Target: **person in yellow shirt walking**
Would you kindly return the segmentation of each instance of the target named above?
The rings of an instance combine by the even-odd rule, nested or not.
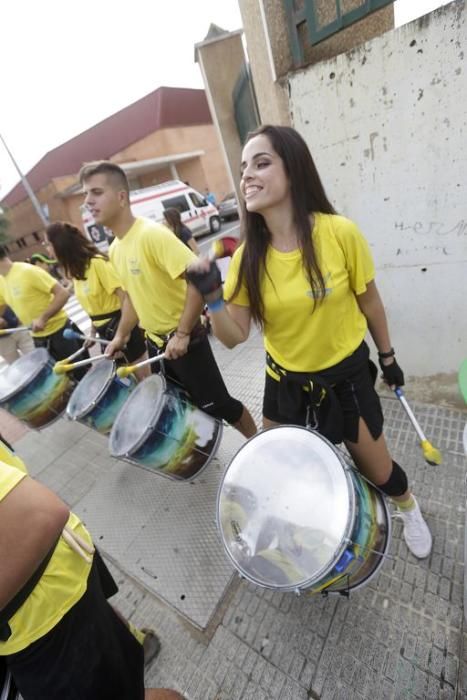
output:
[[[53,358],[58,361],[67,357],[78,350],[81,345],[77,340],[63,338],[63,332],[66,327],[79,332],[79,328],[69,319],[63,308],[69,297],[68,292],[50,274],[38,267],[25,263],[12,261],[8,256],[4,248],[0,247],[0,316],[5,306],[9,306],[19,319],[22,325],[30,327],[35,347],[45,347]],[[83,376],[87,368],[76,369],[74,375],[78,380]],[[90,356],[86,350],[82,357]]]
[[[168,378],[182,385],[198,407],[215,417],[226,420],[248,438],[256,432],[254,421],[244,405],[228,393],[200,320],[203,300],[196,288],[185,281],[184,273],[188,264],[196,259],[196,255],[165,227],[142,217],[134,218],[129,203],[129,187],[125,173],[117,164],[105,161],[84,165],[79,177],[86,195],[86,205],[96,222],[112,230],[115,238],[109,250],[109,256],[123,287],[128,294],[123,304],[122,321],[113,341],[106,350],[110,355],[123,347],[126,334],[138,319],[146,333],[149,355],[153,356],[165,350],[164,370]],[[159,365],[153,364],[153,371],[159,371]]]
[[[0,581],[0,678],[6,666],[24,700],[101,700],[113,698],[124,700],[183,700],[182,696],[169,689],[144,689],[144,649],[135,632],[107,601],[118,589],[102,558],[94,548],[91,536],[80,520],[53,492],[28,476],[26,466],[0,437],[0,560],[3,566]]]
[[[409,549],[416,557],[425,558],[430,554],[432,543],[430,531],[410,490],[405,472],[390,456],[383,434],[383,415],[369,364],[369,349],[364,340],[368,329],[378,349],[380,366],[387,385],[394,387],[404,385],[404,377],[391,346],[385,311],[375,283],[375,271],[368,244],[354,222],[337,214],[327,197],[308,147],[299,133],[290,127],[263,126],[248,136],[242,155],[240,188],[243,196],[244,243],[234,254],[223,293],[219,269],[212,262],[199,260],[186,274],[205,296],[210,312],[214,334],[229,348],[247,340],[252,320],[263,328],[267,364],[263,409],[263,424],[265,428],[285,423],[312,426],[335,444],[344,441],[356,465],[365,476],[394,500],[404,524],[404,538]]]
[[[74,291],[77,299],[92,321],[92,335],[111,341],[118,330],[121,314],[121,306],[125,296],[118,278],[109,260],[74,225],[64,222],[55,222],[47,227],[46,234],[51,253],[55,256],[67,276],[73,281]],[[146,359],[147,355],[144,334],[136,323],[130,333],[124,349],[125,358],[130,364]],[[141,380],[150,374],[149,368],[145,367],[138,370],[137,376]]]

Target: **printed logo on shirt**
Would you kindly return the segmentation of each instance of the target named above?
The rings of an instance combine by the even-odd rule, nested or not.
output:
[[[311,290],[311,289],[306,292],[306,295],[311,298],[324,298],[328,296],[332,291],[332,287],[328,287],[327,284],[331,277],[331,273],[328,273],[323,279],[325,287],[323,291],[319,289],[315,291]]]
[[[22,296],[22,291],[21,287],[17,286],[12,286],[11,289],[11,293],[13,297],[18,298]]]
[[[91,292],[88,282],[83,285],[83,290],[84,294],[89,295]]]
[[[137,259],[133,258],[129,258],[129,261],[128,259],[130,273],[134,275],[138,275],[141,274],[141,270],[139,266],[139,262]]]

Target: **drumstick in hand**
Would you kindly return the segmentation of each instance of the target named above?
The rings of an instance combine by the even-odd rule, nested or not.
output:
[[[118,368],[116,372],[118,377],[123,378],[127,377],[131,374],[137,369],[143,366],[148,365],[160,361],[165,357],[164,352],[158,355],[140,362],[133,365],[129,365],[123,366]]]
[[[55,364],[53,370],[57,374],[61,374],[72,371],[75,369],[105,358],[110,360],[109,356],[105,354],[101,354],[90,358],[80,361],[73,363],[67,364],[62,361]]]

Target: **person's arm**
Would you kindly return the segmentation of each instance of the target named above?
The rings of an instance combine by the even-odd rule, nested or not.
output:
[[[384,379],[391,389],[404,384],[404,376],[395,359],[391,344],[385,309],[377,288],[373,280],[367,283],[366,291],[362,294],[356,296],[358,304],[367,321],[368,328],[377,348],[379,356],[379,363],[383,373]],[[380,357],[385,354],[390,355],[387,357]]]
[[[115,291],[121,302],[121,317],[116,331],[114,337],[109,345],[106,347],[105,354],[111,357],[118,351],[122,349],[130,337],[131,332],[138,322],[138,317],[128,294],[120,288],[115,290]]]
[[[176,331],[169,341],[164,352],[167,359],[176,359],[186,354],[189,344],[191,331],[199,319],[203,306],[203,298],[196,288],[192,284],[187,284],[187,289],[184,309],[181,315]]]
[[[31,324],[32,332],[43,331],[48,321],[48,320],[60,311],[68,300],[69,296],[69,292],[60,284],[57,282],[51,290],[53,297],[51,302],[38,318],[34,319]]]
[[[379,352],[385,353],[391,350],[391,345],[386,315],[384,307],[375,282],[371,281],[367,285],[366,291],[356,297],[360,309],[366,318],[369,330],[372,337]]]
[[[192,251],[197,255],[199,255],[199,248],[196,242],[194,237],[191,237],[187,242]]]
[[[69,509],[52,491],[28,477],[24,477],[0,502],[0,611],[10,601],[34,573],[60,535],[69,517]]]

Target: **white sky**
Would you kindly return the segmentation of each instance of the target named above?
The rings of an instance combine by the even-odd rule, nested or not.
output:
[[[65,0],[3,0],[1,9],[2,35],[0,43],[1,90],[0,131],[23,172],[27,172],[45,153],[162,85],[178,87],[204,87],[198,65],[194,63],[194,44],[203,40],[212,21],[227,30],[241,29],[241,19],[237,0],[87,0],[74,3]],[[448,0],[395,0],[396,27],[444,4]],[[16,171],[0,142],[0,197],[5,196],[18,180]]]

